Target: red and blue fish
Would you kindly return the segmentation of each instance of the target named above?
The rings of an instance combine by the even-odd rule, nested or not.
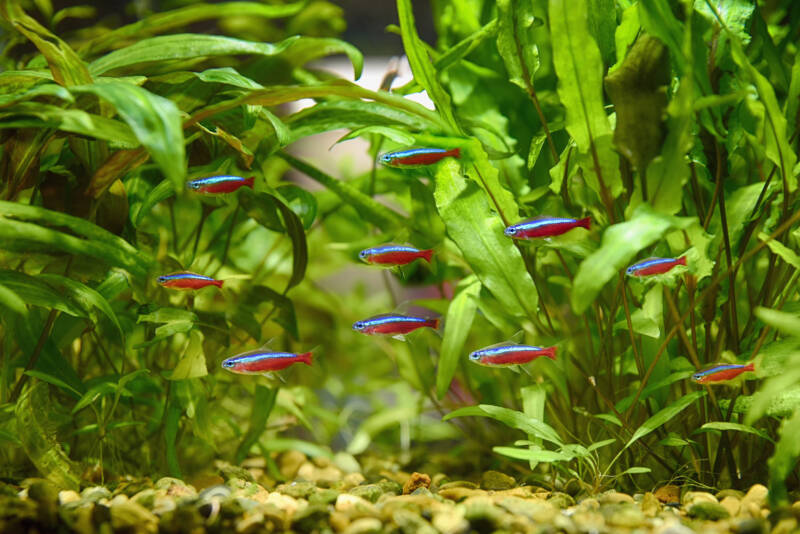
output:
[[[543,347],[527,345],[501,343],[472,352],[469,356],[470,360],[480,365],[496,367],[497,366],[509,366],[526,364],[540,357],[545,357],[556,361],[556,347]]]
[[[747,364],[729,364],[719,365],[703,371],[693,374],[691,378],[694,382],[701,384],[709,384],[720,383],[735,379],[744,372],[755,372],[754,363]]]
[[[521,222],[507,227],[503,233],[507,236],[516,239],[547,238],[563,234],[575,228],[581,227],[590,230],[591,225],[591,221],[590,217],[579,219],[557,217],[543,216]]]
[[[370,264],[390,267],[406,265],[419,258],[423,258],[430,264],[433,252],[433,249],[420,250],[410,246],[390,244],[381,246],[370,248],[360,251],[359,258],[363,261]]]
[[[651,257],[634,264],[630,266],[626,269],[626,273],[631,276],[635,276],[639,277],[664,274],[668,272],[678,265],[687,266],[686,255],[676,259],[672,258],[659,258]]]
[[[186,271],[183,271],[160,276],[157,278],[157,282],[164,287],[182,290],[197,290],[212,285],[222,288],[224,281],[203,275]]]
[[[228,371],[239,374],[258,374],[269,373],[282,370],[295,363],[303,363],[307,365],[312,365],[312,352],[298,353],[266,351],[268,350],[259,349],[240,354],[226,359],[222,362],[221,366]]]
[[[208,194],[231,193],[244,186],[253,188],[254,182],[254,177],[245,178],[237,176],[227,175],[221,175],[197,179],[187,182],[187,187],[195,192]]]
[[[432,318],[416,316],[409,316],[397,314],[382,314],[370,318],[358,321],[353,324],[353,329],[359,332],[369,335],[377,334],[392,335],[403,335],[420,328],[426,327],[434,329],[438,329],[440,322],[440,318]]]
[[[382,164],[392,167],[400,167],[404,168],[419,167],[435,164],[447,157],[460,158],[460,148],[449,149],[433,148],[416,148],[383,154],[379,158]]]

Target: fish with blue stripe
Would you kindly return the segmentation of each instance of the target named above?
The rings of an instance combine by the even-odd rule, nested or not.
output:
[[[222,288],[224,281],[203,275],[186,271],[183,271],[160,276],[157,278],[157,282],[164,287],[182,290],[197,290],[212,285]]]
[[[743,373],[756,371],[752,362],[748,364],[727,364],[715,366],[709,369],[693,374],[691,378],[695,382],[701,384],[715,384],[733,380]]]
[[[392,335],[403,335],[420,328],[426,327],[434,329],[438,329],[440,322],[439,318],[433,318],[395,314],[383,314],[355,322],[353,325],[353,330],[369,335],[377,334]]]
[[[556,346],[544,347],[516,344],[501,343],[501,344],[494,345],[472,352],[469,356],[470,361],[485,366],[509,366],[525,364],[540,357],[545,357],[556,361]]]
[[[630,266],[626,269],[626,273],[631,276],[635,276],[639,277],[663,274],[668,272],[678,265],[686,266],[687,262],[686,255],[676,259],[672,258],[659,258],[651,257],[636,263]]]
[[[549,238],[563,234],[575,228],[581,227],[590,230],[591,225],[591,221],[590,217],[579,219],[560,217],[541,216],[509,226],[505,229],[504,234],[509,237],[516,239]]]
[[[420,250],[410,246],[390,244],[367,249],[360,251],[359,258],[363,261],[370,264],[391,267],[406,265],[419,258],[424,258],[429,264],[434,250]]]
[[[433,148],[416,148],[383,154],[379,158],[382,164],[392,167],[401,167],[405,168],[420,167],[435,164],[447,157],[460,158],[460,148],[449,149]]]
[[[243,353],[226,359],[222,362],[221,366],[228,371],[239,374],[258,374],[269,373],[281,370],[295,363],[304,363],[309,366],[312,365],[312,352],[300,353],[282,352],[268,351],[260,349]]]
[[[224,175],[201,178],[187,182],[187,187],[192,190],[199,193],[210,194],[231,193],[244,186],[253,188],[254,184],[254,177],[245,178],[238,176]]]

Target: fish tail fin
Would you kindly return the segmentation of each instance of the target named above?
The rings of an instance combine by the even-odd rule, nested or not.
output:
[[[678,258],[676,264],[679,265],[687,266],[687,259],[685,255]]]
[[[250,177],[245,179],[244,181],[244,185],[251,188],[251,190],[254,186],[254,181],[255,177],[253,176]]]
[[[211,283],[214,285],[220,288],[222,288],[224,283],[224,280],[215,280]]]
[[[306,364],[307,365],[311,366],[312,364],[312,355],[313,355],[311,351],[304,353],[298,355],[299,358],[301,362]]]
[[[556,347],[550,347],[545,355],[547,357],[554,361],[556,360]]]
[[[745,372],[747,371],[754,372],[755,370],[754,362],[752,362],[743,368]]]
[[[435,330],[440,330],[441,323],[441,319],[437,317],[431,319],[431,327]]]
[[[455,158],[459,158],[460,156],[460,148],[457,147],[446,152],[447,156],[450,156]]]
[[[431,263],[431,261],[433,253],[433,249],[426,249],[428,250],[424,250],[420,251],[421,257],[424,259],[429,263]]]
[[[578,226],[582,227],[588,230],[592,229],[591,228],[591,217],[587,217],[580,219],[578,222]]]

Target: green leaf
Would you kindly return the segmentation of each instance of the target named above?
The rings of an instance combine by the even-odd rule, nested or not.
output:
[[[411,0],[397,0],[397,9],[401,29],[401,33],[404,49],[416,81],[424,88],[449,127],[450,132],[460,133],[460,129],[453,112],[450,96],[439,82],[434,68],[426,50],[416,31],[412,5]]]
[[[480,282],[474,277],[468,277],[461,282],[455,296],[449,304],[444,324],[444,331],[436,378],[436,389],[438,398],[442,399],[447,392],[457,367],[459,359],[463,357],[463,348],[473,322],[474,317],[477,306],[477,299],[481,286]]]
[[[762,232],[758,234],[758,239],[765,242],[770,250],[790,265],[796,269],[800,269],[800,257],[792,250],[776,239],[767,239],[769,238],[768,234]]]
[[[729,422],[710,422],[703,425],[692,433],[693,434],[715,430],[720,431],[735,431],[748,433],[756,435],[766,440],[774,443],[771,437],[764,431],[744,424]]]
[[[503,423],[512,428],[515,428],[528,434],[552,443],[560,447],[564,445],[557,433],[552,427],[541,421],[527,416],[521,412],[492,405],[482,404],[481,405],[465,407],[455,410],[445,415],[441,420],[446,421],[456,417],[469,416],[478,416],[489,417]]]
[[[136,249],[121,238],[83,219],[32,205],[0,201],[0,240],[6,249],[29,251],[43,249],[49,252],[58,251],[91,257],[125,269],[138,278],[145,276],[154,262],[145,252]],[[48,227],[60,228],[66,231],[56,231]]]
[[[288,62],[291,66],[300,67],[311,61],[319,58],[337,54],[345,54],[351,61],[353,68],[355,81],[360,78],[363,70],[363,56],[357,48],[346,42],[332,38],[325,38],[305,37],[292,41],[290,45],[282,54],[282,60]]]
[[[74,316],[87,316],[71,299],[62,296],[43,280],[20,272],[5,270],[0,270],[0,284],[13,291],[18,295],[29,305],[33,305],[51,309],[55,309]]]
[[[634,433],[623,449],[626,449],[635,442],[665,424],[693,403],[706,395],[706,391],[695,391],[678,399],[678,400],[659,411],[645,421]]]
[[[198,34],[174,34],[143,39],[127,47],[109,53],[92,62],[88,67],[92,75],[97,76],[116,69],[154,62],[192,59],[205,57],[247,54],[274,56],[284,51],[294,42],[301,38],[297,36],[290,37],[276,44],[254,42],[214,35]]]
[[[172,477],[181,477],[181,472],[177,452],[177,444],[176,444],[182,410],[179,400],[172,394],[167,403],[166,412],[164,418],[164,432],[166,460],[168,471]]]
[[[116,390],[115,385],[109,382],[102,382],[90,388],[79,400],[73,408],[71,413],[73,416],[103,396],[112,395]]]
[[[775,447],[774,455],[768,460],[769,472],[769,501],[772,506],[788,504],[788,495],[785,482],[788,477],[795,469],[800,452],[800,410],[796,410],[793,415],[782,423],[780,430],[780,438]]]
[[[138,210],[135,219],[135,225],[139,226],[144,218],[148,215],[157,204],[175,195],[175,189],[173,184],[169,178],[167,178],[162,181],[148,193]]]
[[[286,291],[299,284],[304,278],[308,260],[308,249],[303,225],[299,217],[277,197],[272,197],[275,199],[277,208],[281,213],[287,233],[292,242],[293,259],[292,268],[292,274],[286,286]]]
[[[643,474],[650,473],[652,469],[645,467],[631,467],[621,472],[618,476],[638,474]]]
[[[113,47],[120,43],[132,39],[139,39],[189,25],[200,21],[212,19],[220,19],[224,17],[242,17],[281,18],[290,16],[298,13],[307,5],[307,0],[283,5],[270,5],[247,1],[231,1],[219,4],[205,3],[197,5],[191,5],[160,13],[156,13],[130,24],[103,33],[87,42],[81,50],[85,53],[93,53]]]
[[[493,447],[493,451],[499,454],[513,458],[522,460],[526,460],[533,463],[552,463],[572,460],[574,456],[560,452],[552,451],[541,449],[522,449],[511,447],[506,447],[499,446]]]
[[[617,276],[620,269],[629,265],[639,251],[655,243],[668,231],[674,229],[685,229],[695,222],[694,218],[680,218],[656,213],[647,204],[641,204],[634,212],[631,220],[609,226],[603,234],[601,247],[586,258],[580,265],[573,281],[573,290],[571,298],[572,306],[576,313],[583,313],[592,302],[606,283]]]
[[[235,460],[236,464],[241,464],[250,452],[253,445],[258,442],[260,437],[265,431],[269,415],[275,405],[279,388],[270,388],[260,385],[256,385],[251,410],[250,425],[237,450],[235,456]]]
[[[533,88],[535,74],[539,67],[538,47],[535,41],[533,31],[536,26],[536,18],[534,14],[534,6],[532,2],[513,0],[499,0],[497,3],[499,26],[497,41],[497,48],[502,58],[509,76],[510,81],[525,91],[530,92]]]
[[[203,347],[203,334],[197,330],[191,330],[189,337],[189,341],[183,354],[175,367],[167,377],[170,380],[181,380],[195,378],[199,378],[208,375]],[[193,323],[181,321],[170,323],[156,329],[156,338],[164,338],[174,334],[173,333],[188,331],[194,326]],[[158,332],[165,328],[178,329],[174,332],[170,330],[169,334]]]
[[[39,381],[26,389],[17,401],[15,412],[18,435],[27,456],[43,477],[48,479],[58,487],[78,490],[80,486],[80,477],[76,466],[69,458],[57,440],[52,429],[58,424],[53,421],[55,414],[52,407],[55,403],[51,398],[47,385]]]
[[[459,163],[451,160],[439,164],[436,173],[436,188],[434,196],[438,210],[445,223],[448,235],[456,244],[480,281],[509,312],[518,316],[523,314],[536,318],[538,297],[533,281],[528,274],[522,257],[512,240],[503,235],[504,223],[491,209],[483,190],[462,176]]]
[[[183,191],[186,169],[183,130],[180,112],[173,102],[134,85],[121,82],[108,82],[104,83],[74,87],[70,90],[79,93],[92,93],[112,104],[121,118],[130,126],[139,141],[148,151],[153,160],[172,183],[176,191]]]
[[[614,132],[614,144],[621,154],[627,158],[636,170],[643,172],[654,157],[659,153],[664,137],[663,115],[667,104],[666,86],[670,83],[669,57],[666,48],[657,38],[644,34],[635,42],[620,66],[605,78],[605,86],[616,112],[616,126]],[[656,194],[651,197],[657,199]]]
[[[762,307],[756,307],[754,313],[760,320],[787,335],[794,336],[800,335],[800,316],[793,314]]]
[[[535,420],[544,421],[544,413],[547,393],[545,388],[540,384],[535,385],[522,387],[520,390],[523,406],[523,413],[530,418]],[[533,444],[529,449],[541,448],[542,440],[534,435],[529,436]],[[531,460],[530,465],[531,470],[535,469],[537,463]]]
[[[365,451],[374,437],[384,430],[391,428],[397,428],[400,423],[408,421],[417,416],[417,409],[413,406],[400,406],[393,408],[385,409],[367,417],[360,426],[347,447],[346,452],[354,455],[359,454]]]
[[[60,107],[36,102],[23,102],[17,104],[5,112],[0,112],[0,128],[8,129],[25,128],[52,128],[68,132],[108,141],[118,147],[127,148],[134,148],[139,146],[139,142],[130,127],[119,121],[75,109],[64,109]]]
[[[587,172],[587,183],[603,198],[608,191],[613,198],[622,194],[623,186],[619,172],[618,155],[612,150],[612,131],[603,106],[603,65],[597,44],[589,31],[586,0],[549,0],[550,26],[553,39],[553,61],[559,81],[558,92],[562,104],[566,110],[566,128],[575,141],[581,154],[586,161],[584,167]]]
[[[56,386],[64,390],[73,393],[78,398],[82,398],[82,393],[64,381],[57,377],[41,371],[33,370],[27,370],[24,374]]]
[[[263,89],[263,86],[257,82],[247,77],[242,75],[237,71],[231,67],[224,67],[222,68],[214,68],[199,72],[192,72],[196,77],[201,80],[208,83],[217,83],[229,85],[245,89]]]

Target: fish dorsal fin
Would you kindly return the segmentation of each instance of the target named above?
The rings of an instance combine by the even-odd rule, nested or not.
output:
[[[273,348],[275,339],[277,338],[273,337],[272,337],[260,345],[255,351],[274,351],[275,349]]]
[[[524,330],[519,330],[509,338],[510,342],[514,343],[515,344],[520,344],[524,339]]]

